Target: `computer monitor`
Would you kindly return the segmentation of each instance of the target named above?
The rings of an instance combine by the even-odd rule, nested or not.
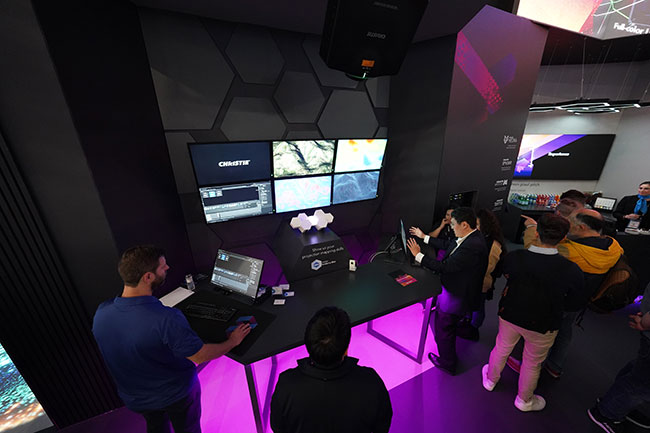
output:
[[[333,193],[333,204],[346,203],[376,198],[380,171],[372,171],[370,172],[362,172],[339,174],[334,174]]]
[[[598,210],[609,211],[613,211],[617,201],[617,199],[615,198],[597,197],[594,203],[594,209]]]
[[[301,178],[283,179],[274,181],[274,191],[276,207],[276,213],[284,212],[329,206],[331,203],[331,190],[332,176],[327,176],[305,177]]]
[[[335,173],[349,172],[354,171],[379,170],[382,166],[385,149],[387,143],[387,139],[346,139],[337,141],[337,145],[335,167]]]
[[[407,243],[407,234],[406,232],[404,223],[402,219],[400,217],[399,224],[400,222],[400,227],[399,229],[402,245],[406,259],[407,262],[412,262],[412,256],[408,248]]]
[[[198,187],[205,186],[263,180],[271,179],[270,140],[260,142],[234,142],[199,144],[189,144],[189,148]]]
[[[331,173],[333,168],[335,145],[335,140],[301,140],[297,141],[273,141],[273,153],[274,177],[277,178]]]
[[[211,283],[225,290],[237,293],[246,297],[256,299],[264,261],[262,260],[226,251],[219,249],[216,257],[211,279]]]
[[[203,187],[199,188],[204,214],[207,223],[216,223],[235,219],[255,216],[269,214],[273,213],[273,209],[271,185],[271,181],[264,181],[262,182],[256,182],[219,186]]]

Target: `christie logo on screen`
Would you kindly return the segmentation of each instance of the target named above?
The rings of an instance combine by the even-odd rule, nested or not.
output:
[[[547,155],[550,157],[569,157],[571,153],[567,152],[549,152]]]
[[[319,270],[322,266],[322,261],[317,259],[311,263],[311,269],[315,271]]]
[[[250,160],[236,160],[234,161],[220,161],[218,164],[219,167],[228,167],[243,166],[247,166],[250,164]]]
[[[508,144],[517,143],[518,141],[516,137],[507,135],[504,135],[503,139],[503,143],[506,144]]]

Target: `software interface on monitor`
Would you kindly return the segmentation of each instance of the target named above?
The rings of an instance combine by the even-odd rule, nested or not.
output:
[[[219,250],[216,258],[211,280],[212,283],[228,290],[252,297],[256,297],[263,265],[263,260],[229,252],[223,250]]]
[[[273,213],[273,209],[271,185],[270,181],[221,186],[199,188],[205,216],[207,223],[221,222],[234,219]]]
[[[595,209],[604,210],[610,211],[614,209],[614,206],[617,200],[613,198],[597,197],[594,206]]]

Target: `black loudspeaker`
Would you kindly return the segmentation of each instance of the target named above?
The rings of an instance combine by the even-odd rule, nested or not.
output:
[[[320,55],[330,68],[339,70],[360,79],[372,77],[397,74],[429,0],[329,0],[325,20],[320,50]]]

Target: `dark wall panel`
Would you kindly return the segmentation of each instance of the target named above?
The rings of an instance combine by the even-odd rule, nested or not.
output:
[[[164,290],[176,287],[183,279],[183,274],[194,270],[180,202],[178,196],[142,35],[137,10],[129,1],[106,1],[85,2],[80,0],[61,3],[36,0],[34,6],[94,180],[118,249],[123,250],[135,244],[150,243],[159,245],[165,249],[171,267]],[[190,46],[196,41],[190,39]]]
[[[241,250],[257,247],[262,255],[268,252],[270,243],[280,224],[286,224],[296,212],[264,216],[209,225],[205,223],[187,149],[187,142],[374,137],[380,128],[382,137],[387,136],[389,82],[388,78],[362,83],[349,79],[341,72],[328,69],[318,54],[319,39],[312,36],[241,24],[226,23],[215,20],[143,8],[139,10],[146,47],[167,139],[167,143],[195,264],[198,270],[206,271],[211,267],[218,248]],[[324,209],[334,213],[335,219],[332,228],[340,235],[352,233],[363,237],[370,226],[378,230],[379,200],[340,205]],[[208,126],[175,121],[204,116],[208,111],[215,121]],[[217,88],[228,89],[222,99],[208,98],[208,93]],[[274,271],[262,277],[263,282],[275,282],[277,275]],[[353,240],[354,244],[373,248],[368,241]],[[174,119],[168,118],[164,113],[174,113]]]
[[[437,216],[443,213],[450,193],[479,190],[477,206],[498,210],[506,203],[519,146],[527,118],[547,34],[547,30],[527,20],[490,7],[486,6],[458,34],[455,54],[453,74],[449,98],[449,107],[441,174],[436,203]]]
[[[455,37],[446,37],[413,45],[408,52],[399,74],[391,79],[389,122],[389,131],[390,143],[386,157],[387,166],[385,180],[386,190],[382,205],[383,218],[382,229],[387,232],[394,232],[397,228],[398,217],[402,217],[407,225],[416,225],[427,231],[432,223],[435,202],[442,157],[447,110],[455,44]]]

